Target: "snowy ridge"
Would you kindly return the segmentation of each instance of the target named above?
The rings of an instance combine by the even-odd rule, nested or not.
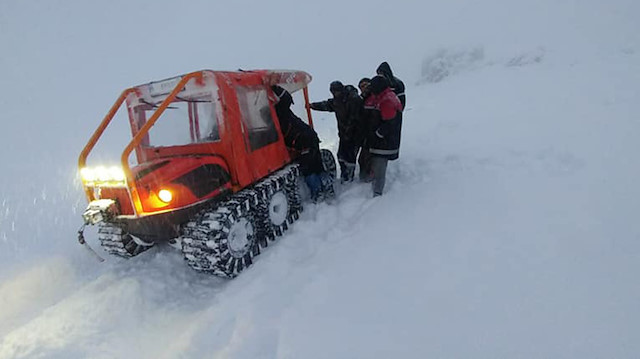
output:
[[[6,334],[0,344],[0,357],[208,357],[323,358],[356,353],[356,357],[423,356],[512,356],[629,357],[639,349],[633,336],[637,311],[632,310],[640,294],[636,281],[638,247],[629,226],[639,204],[616,196],[629,191],[635,169],[624,166],[626,153],[638,144],[626,139],[635,122],[620,115],[615,129],[596,115],[608,104],[595,101],[578,110],[549,90],[558,81],[554,67],[533,66],[517,71],[491,67],[433,87],[412,88],[412,105],[407,109],[401,159],[391,165],[386,195],[372,200],[369,185],[356,183],[342,188],[334,204],[309,205],[289,233],[263,253],[253,267],[231,282],[194,273],[183,264],[179,254],[167,248],[153,249],[130,261],[109,258],[109,264],[84,274],[74,273],[74,266],[62,261],[49,264],[62,278],[40,299],[15,308],[17,315],[1,329]],[[581,83],[563,83],[557,93],[580,94]],[[618,186],[601,186],[602,175],[616,173]],[[589,133],[614,140],[603,147],[590,139]],[[7,299],[13,283],[29,284],[23,275],[0,292]],[[491,78],[494,83],[490,93],[475,91]],[[597,63],[573,67],[575,72],[597,69]],[[614,227],[604,224],[608,219],[626,225]],[[608,212],[612,203],[625,211]],[[455,106],[461,97],[467,99],[465,107]],[[97,266],[85,258],[83,266]],[[627,110],[638,105],[625,101]],[[576,110],[592,116],[575,116]],[[564,134],[583,133],[578,137]]]

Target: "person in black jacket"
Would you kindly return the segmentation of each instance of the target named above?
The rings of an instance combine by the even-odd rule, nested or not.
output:
[[[292,97],[288,91],[277,85],[273,85],[272,89],[278,100],[274,105],[284,140],[286,146],[295,150],[300,154],[297,160],[300,165],[300,170],[311,193],[311,197],[314,202],[322,198],[320,196],[333,197],[333,183],[331,178],[325,170],[323,165],[319,147],[319,139],[315,130],[294,114],[290,107],[293,103]]]
[[[359,172],[359,180],[362,182],[369,182],[373,180],[373,177],[371,165],[371,156],[369,150],[369,143],[367,136],[371,131],[372,127],[380,121],[378,120],[379,114],[373,104],[373,94],[371,93],[370,84],[371,79],[365,77],[360,80],[358,84],[360,91],[360,95],[363,100],[363,109],[361,115],[361,121],[362,131],[365,135],[364,136],[358,158]]]
[[[271,87],[278,99],[275,105],[275,109],[286,146],[298,150],[314,147],[319,145],[319,139],[315,130],[301,120],[290,108],[293,103],[293,99],[289,92],[277,85]]]
[[[369,150],[372,157],[371,162],[373,177],[372,189],[374,197],[382,195],[385,184],[386,172],[388,161],[398,159],[401,138],[402,118],[402,105],[399,99],[390,88],[387,79],[381,76],[375,76],[371,81],[370,87],[373,94],[372,104],[379,114],[377,123],[373,124],[368,138]]]
[[[324,101],[311,103],[310,106],[312,110],[334,112],[337,120],[338,133],[339,137],[338,159],[341,170],[341,182],[349,182],[353,180],[355,169],[358,150],[364,137],[359,122],[361,120],[362,100],[353,86],[345,86],[339,81],[333,81],[330,85],[330,91],[334,97]]]
[[[403,112],[406,104],[405,87],[404,83],[398,78],[394,76],[389,64],[386,62],[382,62],[378,67],[376,71],[377,74],[386,78],[391,88],[396,95],[399,99],[402,105]]]

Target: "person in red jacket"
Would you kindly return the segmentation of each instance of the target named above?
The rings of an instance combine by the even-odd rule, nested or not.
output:
[[[402,112],[403,108],[402,104],[390,87],[387,79],[379,75],[371,78],[370,88],[373,95],[372,105],[379,113],[378,120],[372,127],[368,137],[369,151],[371,155],[371,163],[373,175],[373,193],[374,197],[382,195],[385,183],[387,165],[389,160],[395,160],[399,158],[399,153],[402,123]]]

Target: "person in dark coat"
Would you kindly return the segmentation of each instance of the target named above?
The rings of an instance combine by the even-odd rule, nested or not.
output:
[[[275,109],[286,146],[300,151],[301,150],[318,146],[320,141],[315,130],[299,118],[290,108],[293,103],[293,99],[289,92],[277,85],[271,86],[278,99],[275,105]]]
[[[363,109],[361,115],[361,124],[363,133],[365,133],[364,139],[358,156],[359,174],[359,178],[361,182],[370,182],[373,180],[373,176],[371,166],[371,158],[367,136],[371,131],[372,126],[377,123],[379,114],[373,104],[374,97],[370,89],[370,78],[362,78],[358,84],[360,91],[360,95],[363,100]]]
[[[386,78],[392,90],[398,97],[402,105],[403,112],[406,104],[405,87],[404,83],[398,78],[394,76],[389,64],[386,62],[382,62],[378,67],[376,71],[377,74]]]
[[[399,99],[391,89],[386,78],[379,76],[375,76],[371,81],[370,87],[373,97],[371,103],[375,109],[379,112],[379,120],[373,124],[368,138],[369,144],[369,151],[372,157],[371,162],[373,177],[373,197],[382,195],[385,183],[387,165],[389,160],[396,160],[399,156],[402,122],[402,105]]]
[[[311,197],[314,202],[320,199],[321,196],[330,197],[333,195],[333,185],[331,177],[326,172],[323,165],[319,147],[320,141],[317,134],[313,128],[307,124],[294,114],[290,107],[294,103],[291,94],[283,88],[275,84],[272,89],[277,98],[275,105],[275,109],[286,146],[295,150],[300,154],[297,160],[300,165],[300,170],[311,193]]]
[[[358,122],[361,120],[362,100],[353,86],[345,86],[339,81],[333,81],[330,85],[330,91],[334,97],[324,101],[311,103],[310,106],[312,110],[334,112],[336,117],[339,137],[338,160],[340,165],[342,182],[349,182],[353,180],[355,170],[357,153],[364,136],[361,131],[361,127]]]

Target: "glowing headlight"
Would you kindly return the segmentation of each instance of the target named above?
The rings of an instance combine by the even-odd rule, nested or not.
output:
[[[171,201],[173,198],[172,192],[166,189],[161,189],[158,193],[158,197],[162,202],[167,203],[171,202]]]
[[[81,169],[80,174],[83,181],[88,182],[92,182],[96,180],[97,179],[95,171],[93,169],[85,167]]]
[[[114,166],[109,169],[109,170],[112,180],[120,182],[124,182],[125,180],[125,174],[121,167]]]
[[[111,179],[110,174],[107,168],[105,167],[97,167],[95,170],[96,176],[98,181],[104,182],[108,182]]]
[[[93,168],[86,167],[81,169],[80,172],[81,177],[84,182],[125,182],[125,175],[123,170],[119,167],[115,166],[109,167],[100,166]]]

